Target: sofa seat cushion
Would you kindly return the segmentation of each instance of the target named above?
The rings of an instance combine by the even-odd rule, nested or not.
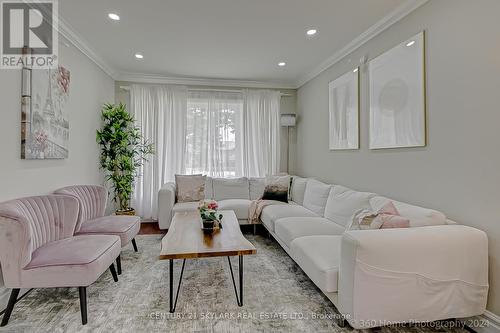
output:
[[[120,237],[122,247],[126,246],[138,233],[140,229],[140,216],[116,216],[107,216],[83,222],[77,235],[101,234],[108,235],[115,235]]]
[[[318,235],[341,235],[345,230],[345,228],[323,217],[291,217],[287,218],[282,218],[275,221],[275,234],[283,241],[286,246],[290,247],[293,240],[300,237]]]
[[[292,257],[313,282],[324,292],[336,292],[338,289],[338,276],[340,260],[340,246],[342,236],[306,236],[294,239],[291,243],[291,249],[290,253]]]
[[[172,215],[179,212],[183,212],[196,211],[198,208],[200,204],[199,202],[187,202],[183,203],[175,203],[172,209]]]
[[[264,225],[271,231],[275,232],[275,221],[281,218],[292,217],[319,217],[317,214],[299,205],[293,204],[284,204],[278,204],[270,205],[264,208],[261,215],[261,220]]]
[[[247,220],[248,218],[249,213],[249,209],[251,201],[246,199],[229,199],[225,200],[222,200],[218,201],[219,209],[222,210],[233,210],[235,213],[238,220]]]
[[[34,251],[30,263],[22,270],[21,277],[24,286],[29,287],[60,287],[87,286],[91,284],[105,271],[106,271],[118,256],[121,250],[121,244],[119,236],[109,235],[80,235],[48,243]]]

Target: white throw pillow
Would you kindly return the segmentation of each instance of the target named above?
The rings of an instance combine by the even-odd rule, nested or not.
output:
[[[387,203],[387,202],[392,201],[394,205],[402,217],[407,217],[410,221],[410,227],[416,227],[438,225],[442,225],[446,224],[446,216],[441,212],[431,209],[421,207],[397,201],[381,196],[376,196],[370,200],[371,208],[372,210],[377,211]]]
[[[264,191],[266,184],[266,180],[267,179],[263,178],[250,177],[249,179],[249,183],[250,199],[252,200],[256,200],[261,198],[264,192]]]
[[[324,216],[326,218],[344,226],[348,226],[352,220],[352,216],[357,212],[365,209],[370,210],[370,199],[374,197],[376,194],[365,192],[359,192],[336,184],[330,192],[326,205]]]
[[[294,175],[292,179],[291,192],[291,200],[301,205],[303,205],[306,186],[308,181],[308,179],[295,176]]]
[[[249,199],[249,183],[248,178],[244,177],[240,178],[213,178],[213,195],[215,200],[234,199]]]
[[[314,179],[309,179],[306,185],[305,190],[303,202],[303,206],[321,216],[323,216],[325,208],[326,202],[328,198],[332,185],[326,184]]]

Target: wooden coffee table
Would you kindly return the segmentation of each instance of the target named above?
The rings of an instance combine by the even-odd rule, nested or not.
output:
[[[169,290],[170,302],[170,313],[176,312],[175,311],[181,285],[186,259],[191,259],[213,257],[227,256],[237,302],[239,306],[243,306],[243,255],[256,254],[256,249],[242,234],[238,221],[234,211],[220,211],[223,216],[222,223],[223,229],[217,230],[212,234],[204,234],[201,228],[201,219],[197,211],[189,212],[176,213],[172,220],[169,230],[162,240],[161,252],[159,258],[162,260],[169,260],[169,276],[170,286]],[[174,259],[183,259],[179,282],[174,300],[173,296],[173,279]],[[231,262],[230,256],[239,256],[239,296],[238,294]]]

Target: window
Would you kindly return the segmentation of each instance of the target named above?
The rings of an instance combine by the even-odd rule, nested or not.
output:
[[[203,92],[189,92],[187,106],[186,143],[185,156],[185,169],[187,174],[203,174],[216,177],[235,177],[242,176],[242,130],[243,100],[241,93]]]

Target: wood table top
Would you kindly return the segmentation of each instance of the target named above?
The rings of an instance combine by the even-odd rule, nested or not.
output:
[[[168,233],[163,237],[159,259],[181,259],[226,256],[250,255],[256,253],[256,248],[243,236],[235,213],[231,210],[219,211],[223,216],[222,223],[223,228],[215,231],[211,234],[204,234],[201,228],[201,220],[198,211],[176,213],[172,220]]]

